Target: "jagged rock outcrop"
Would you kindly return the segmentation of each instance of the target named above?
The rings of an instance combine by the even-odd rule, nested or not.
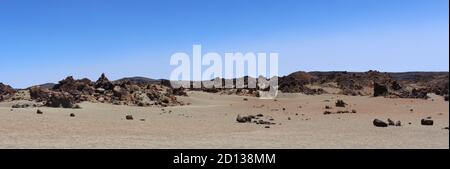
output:
[[[149,106],[167,106],[182,105],[183,103],[178,101],[173,93],[182,94],[183,91],[175,91],[167,87],[155,84],[137,84],[127,81],[121,81],[118,83],[114,83],[108,80],[105,74],[102,74],[100,78],[95,82],[93,82],[88,79],[77,80],[70,76],[62,80],[51,89],[42,88],[37,86],[28,89],[32,100],[44,102],[46,106],[53,107],[73,108],[77,103],[85,101],[107,103],[122,105]]]
[[[50,95],[50,90],[46,88],[42,88],[38,86],[34,86],[29,89],[30,96],[32,100],[35,100],[39,102],[47,101],[49,99]]]
[[[51,107],[56,107],[69,108],[73,108],[75,104],[75,101],[74,96],[67,92],[51,92],[51,93],[48,100],[47,100],[45,105]]]
[[[109,81],[109,80],[104,73],[102,73],[98,80],[95,83],[95,88],[102,88],[106,90],[110,90],[114,87],[112,83],[112,82]]]
[[[16,92],[11,86],[3,84],[4,83],[0,83],[0,101],[2,101],[6,99],[12,95]]]
[[[374,83],[374,92],[373,96],[377,97],[378,96],[387,96],[388,94],[388,88],[384,85],[382,85],[378,83]]]

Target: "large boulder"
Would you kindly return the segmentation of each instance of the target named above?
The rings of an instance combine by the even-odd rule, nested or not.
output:
[[[252,119],[249,117],[245,116],[241,117],[239,114],[236,119],[237,122],[240,123],[244,123],[251,122]]]
[[[374,91],[373,96],[377,97],[378,96],[386,96],[388,93],[388,88],[384,85],[382,85],[378,83],[374,83]]]
[[[50,90],[46,88],[42,88],[38,86],[34,86],[34,87],[29,88],[29,91],[31,99],[35,100],[39,102],[46,101],[49,99],[50,95]]]
[[[74,108],[75,100],[73,96],[66,92],[52,92],[47,102],[46,101],[46,106],[53,107]]]
[[[150,99],[147,94],[147,93],[140,92],[136,92],[135,94],[134,92],[134,97],[133,97],[135,101],[135,104],[139,106],[149,106],[154,104],[155,102]]]
[[[430,97],[428,97],[428,93],[427,89],[421,88],[422,89],[418,89],[414,88],[411,92],[411,96],[409,97],[413,98],[417,98],[426,99]]]
[[[373,122],[373,125],[377,127],[386,127],[389,125],[387,123],[381,120],[377,119],[376,118]]]
[[[434,121],[430,119],[422,119],[421,122],[422,125],[425,125],[430,126],[434,124]]]
[[[171,93],[174,95],[179,96],[188,96],[187,93],[186,93],[184,88],[182,87],[178,88],[171,89]]]
[[[127,101],[131,100],[131,98],[129,92],[125,89],[124,89],[119,86],[114,86],[113,91],[113,96],[117,97],[119,100],[123,101]]]

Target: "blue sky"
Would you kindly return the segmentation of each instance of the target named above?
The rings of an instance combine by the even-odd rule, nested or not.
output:
[[[175,52],[192,52],[192,44],[202,44],[204,52],[279,52],[280,75],[284,75],[299,70],[311,71],[320,70],[324,71],[331,70],[366,71],[370,69],[384,71],[449,71],[449,0],[443,0],[159,0],[0,0],[0,81],[18,88],[49,82],[56,82],[69,75],[79,78],[86,77],[95,80],[103,71],[112,79],[130,76],[143,76],[155,78],[168,78],[174,67],[169,65],[170,57]]]

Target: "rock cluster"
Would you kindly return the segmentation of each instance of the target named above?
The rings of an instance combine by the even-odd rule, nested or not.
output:
[[[337,100],[335,104],[336,107],[344,107],[348,104],[346,103],[342,100]]]
[[[32,103],[34,104],[28,103],[17,103],[13,105],[12,104],[11,108],[27,108],[34,107],[32,108],[37,107],[41,107],[42,105],[38,103]]]
[[[379,119],[374,119],[373,124],[374,126],[379,127],[397,126],[402,126],[401,121],[394,122],[394,121],[388,118],[387,121],[388,121],[387,123]]]
[[[417,72],[395,73],[384,73],[376,71],[360,72],[296,72],[284,77],[280,77],[279,82],[281,92],[294,93],[318,94],[327,93],[320,89],[312,89],[308,86],[314,85],[315,86],[338,88],[341,90],[341,94],[349,95],[380,96],[394,98],[419,98],[426,99],[428,93],[434,93],[441,96],[448,96],[449,92],[449,76],[448,72]]]
[[[38,86],[32,87],[28,89],[32,100],[45,103],[46,106],[52,107],[75,108],[79,107],[76,103],[85,101],[107,103],[118,105],[152,106],[154,105],[159,106],[164,106],[182,105],[183,103],[177,100],[175,94],[186,94],[181,91],[174,90],[165,86],[154,84],[135,84],[128,81],[122,81],[118,83],[111,82],[103,73],[95,83],[87,79],[76,80],[70,76],[62,80],[51,89],[43,88]]]
[[[324,113],[324,115],[337,114],[347,114],[352,113],[353,114],[357,113],[356,110],[349,111],[347,110],[342,110],[344,111],[340,110],[335,112],[328,111],[324,111],[323,115]]]
[[[16,92],[11,86],[3,84],[4,83],[0,83],[0,101],[6,100],[8,98]]]
[[[274,121],[274,119],[269,117],[265,118],[269,120],[266,120],[260,119],[264,117],[262,114],[257,114],[259,115],[240,116],[240,115],[237,116],[236,121],[239,123],[253,123],[263,125],[274,125],[277,124],[270,121]]]

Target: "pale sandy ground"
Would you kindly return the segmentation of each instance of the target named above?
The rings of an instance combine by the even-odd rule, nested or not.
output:
[[[415,99],[394,99],[354,96],[330,95],[308,96],[300,94],[284,94],[278,97],[278,101],[257,99],[249,97],[249,101],[243,101],[244,97],[236,96],[226,96],[197,92],[191,92],[189,97],[180,99],[193,104],[188,106],[172,107],[165,108],[167,113],[162,113],[161,108],[149,108],[125,106],[118,106],[107,104],[81,103],[82,109],[39,108],[45,113],[41,115],[36,114],[37,108],[15,109],[11,110],[12,102],[0,103],[0,148],[184,148],[289,148],[432,148],[449,148],[449,130],[441,129],[449,126],[449,103],[444,101],[441,97],[433,97],[434,101]],[[267,116],[272,116],[277,124],[268,129],[261,125],[236,123],[235,119],[238,114],[244,115],[261,113]],[[345,110],[357,110],[357,114],[345,114],[323,115],[325,105],[334,106],[335,99],[342,99],[350,104]],[[373,118],[400,120],[404,123],[402,127],[377,128],[372,125]],[[432,116],[435,121],[435,126],[420,126],[420,119]],[[126,113],[134,115],[134,121],[125,120]],[[69,117],[69,113],[75,113],[76,117]],[[335,107],[331,111],[339,110]]]

